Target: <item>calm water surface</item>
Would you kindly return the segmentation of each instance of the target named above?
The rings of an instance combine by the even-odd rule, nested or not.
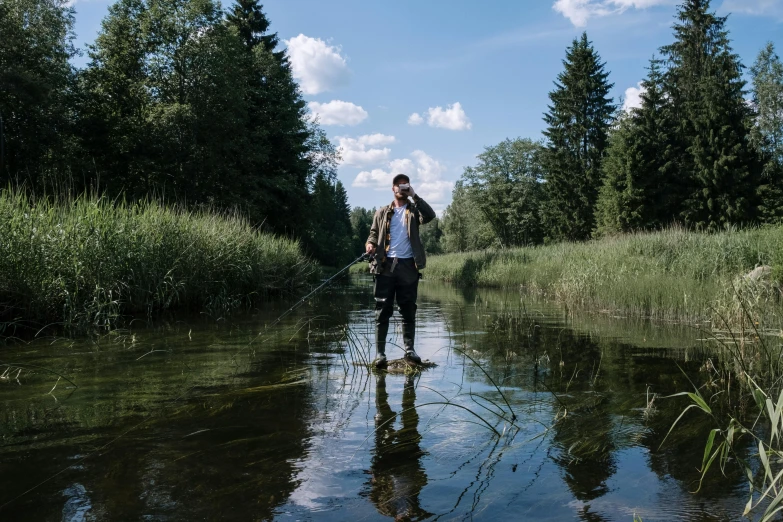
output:
[[[635,514],[647,522],[740,520],[747,490],[742,476],[717,474],[695,495],[707,425],[695,414],[685,419],[682,430],[658,449],[683,403],[654,397],[689,389],[679,365],[698,377],[699,331],[600,315],[569,317],[555,306],[522,301],[512,292],[463,290],[426,280],[420,287],[417,333],[418,352],[438,365],[418,376],[377,375],[358,364],[370,356],[373,339],[370,280],[357,278],[321,296],[272,330],[263,330],[288,304],[271,305],[250,316],[170,322],[91,340],[45,340],[2,348],[1,362],[13,368],[0,381],[0,520],[382,520],[539,520],[632,521]],[[497,316],[504,311],[520,318],[522,327],[510,330]],[[515,426],[500,417],[507,401],[517,418]],[[491,432],[485,421],[502,433],[500,439]]]

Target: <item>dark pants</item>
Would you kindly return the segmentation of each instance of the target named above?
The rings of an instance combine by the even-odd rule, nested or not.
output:
[[[376,306],[376,346],[379,354],[385,354],[385,350],[390,317],[393,313],[394,300],[396,299],[403,325],[403,342],[406,350],[414,350],[416,303],[419,277],[419,273],[412,258],[406,259],[398,259],[395,267],[394,259],[390,258],[386,260],[383,273],[376,276],[374,291]]]

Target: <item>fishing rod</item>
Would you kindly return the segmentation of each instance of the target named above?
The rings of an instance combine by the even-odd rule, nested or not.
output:
[[[320,285],[312,291],[303,297],[291,307],[287,310],[272,323],[264,328],[267,329],[278,324],[281,320],[300,306],[315,294],[328,285],[344,272],[354,265],[364,260],[368,259],[369,255],[364,253],[349,264],[327,279]]]

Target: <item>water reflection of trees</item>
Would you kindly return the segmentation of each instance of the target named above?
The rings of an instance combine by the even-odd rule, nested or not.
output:
[[[552,405],[552,417],[567,409],[567,413],[552,428],[550,458],[560,468],[563,480],[575,498],[583,503],[579,515],[583,520],[603,520],[602,515],[590,510],[590,503],[610,492],[608,482],[622,464],[620,451],[633,447],[645,447],[650,469],[663,481],[675,479],[687,498],[696,489],[706,436],[711,426],[694,414],[663,447],[658,448],[684,404],[675,400],[663,400],[659,397],[691,389],[691,385],[681,368],[696,382],[700,382],[699,364],[688,360],[701,347],[690,344],[660,348],[645,348],[647,337],[654,331],[658,344],[671,339],[642,322],[621,324],[630,328],[639,326],[640,332],[616,332],[637,340],[640,344],[628,344],[603,335],[591,335],[583,320],[579,330],[563,326],[563,322],[523,309],[521,304],[503,292],[493,304],[490,293],[471,290],[468,303],[459,292],[449,292],[448,288],[429,297],[451,304],[442,307],[444,318],[455,335],[455,342],[477,358],[494,380],[508,387],[510,394],[527,391],[526,402],[544,401]],[[735,493],[744,485],[743,477],[731,470],[725,478],[715,469],[693,503],[718,502]],[[483,373],[467,365],[466,371],[471,382],[489,382]],[[646,411],[647,401],[654,393],[658,398]]]

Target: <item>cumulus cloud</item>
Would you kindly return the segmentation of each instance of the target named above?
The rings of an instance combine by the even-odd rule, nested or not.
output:
[[[375,134],[365,135],[354,138],[343,136],[337,138],[338,142],[338,149],[342,158],[342,163],[346,165],[361,166],[376,165],[388,161],[391,150],[385,146],[395,142],[395,137],[378,133]]]
[[[360,172],[352,183],[354,187],[373,188],[377,190],[389,190],[394,176],[399,173],[405,173],[411,178],[411,182],[417,193],[427,200],[434,207],[445,202],[450,195],[454,185],[452,181],[442,179],[447,169],[441,163],[421,150],[416,150],[407,158],[395,159],[389,162],[387,169],[376,169]]]
[[[418,113],[412,113],[407,120],[408,124],[416,126],[417,125],[419,125],[424,122],[424,118]]]
[[[321,124],[326,125],[349,126],[357,125],[363,121],[368,117],[368,113],[362,107],[349,102],[338,100],[333,100],[327,103],[309,102],[308,106],[313,116],[318,118]]]
[[[636,87],[630,87],[625,90],[625,93],[623,106],[623,110],[627,112],[634,108],[639,108],[642,104],[641,95],[645,92],[645,88],[643,87],[641,82],[639,82]]]
[[[429,126],[454,130],[467,130],[472,128],[472,124],[459,102],[449,105],[444,109],[440,106],[429,108],[426,114],[426,121]],[[420,113],[414,113],[409,116],[408,121],[409,125],[418,125],[424,122],[425,118]]]
[[[308,94],[314,94],[335,89],[346,84],[350,76],[350,71],[339,47],[329,45],[321,39],[309,37],[301,34],[293,38],[284,41],[288,49],[288,55],[290,59],[294,78],[298,80],[303,93]]]
[[[658,5],[675,5],[679,0],[556,0],[553,5],[553,9],[566,17],[577,27],[585,27],[590,18],[606,16],[621,13],[630,8],[643,9]]]

